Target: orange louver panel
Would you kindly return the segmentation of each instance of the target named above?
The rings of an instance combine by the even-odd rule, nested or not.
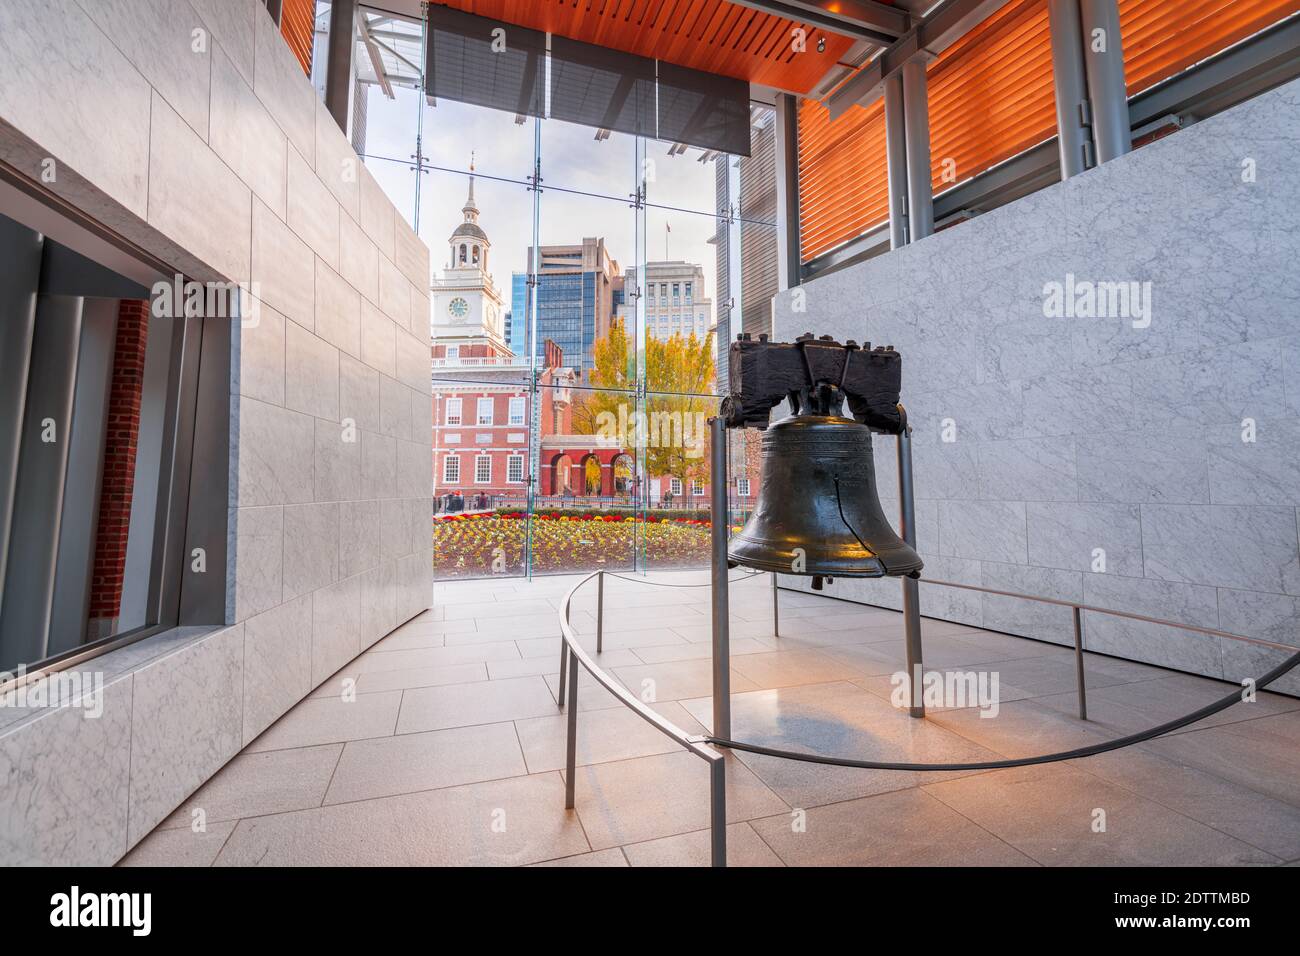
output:
[[[1162,2],[1158,0],[1118,0],[1128,93],[1131,97],[1300,10],[1300,0],[1204,0],[1195,4]]]
[[[801,104],[799,116],[799,149],[801,257],[805,262],[870,229],[888,217],[888,197],[883,98],[868,107],[853,107],[832,124],[826,107],[809,99]]]
[[[1055,135],[1055,110],[1047,7],[1046,0],[1019,0],[1006,5],[948,48],[928,69],[928,91],[931,131],[932,180],[936,195]]]
[[[299,61],[305,73],[311,77],[314,32],[315,0],[282,0],[281,31],[286,42]]]

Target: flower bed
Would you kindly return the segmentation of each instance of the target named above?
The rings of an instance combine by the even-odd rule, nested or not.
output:
[[[652,568],[705,567],[710,559],[710,521],[697,518],[642,518],[629,515],[561,512],[538,512],[532,523],[533,572],[538,574],[590,571],[598,569],[631,570],[637,553],[643,554],[644,566]],[[439,516],[433,520],[436,577],[473,577],[497,574],[518,575],[524,572],[524,547],[529,524],[526,513],[513,512]]]

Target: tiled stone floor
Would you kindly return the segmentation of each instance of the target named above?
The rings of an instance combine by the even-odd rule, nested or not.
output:
[[[580,677],[579,763],[576,812],[563,810],[565,719],[556,704],[559,647],[557,607],[575,577],[438,584],[434,607],[349,664],[251,744],[127,856],[128,864],[248,865],[517,864],[617,866],[707,863],[707,777],[705,767],[617,702],[585,674]],[[745,754],[728,757],[729,858],[732,865],[993,865],[1276,864],[1300,860],[1300,699],[1265,694],[1174,735],[1121,751],[1072,762],[980,773],[877,772],[798,763]],[[901,619],[898,614],[801,593],[782,592],[782,637],[773,637],[767,578],[739,582],[732,589],[733,734],[736,738],[847,756],[918,761],[977,760],[1070,748],[1156,724],[1222,695],[1229,685],[1102,656],[1087,655],[1090,722],[1076,720],[1071,650],[939,621],[924,621],[926,662],[934,667],[998,672],[1001,706],[994,718],[973,709],[933,709],[923,722],[892,708],[889,675],[902,667]],[[703,732],[711,714],[708,588],[671,589],[608,579],[604,667],[685,731]],[[573,623],[594,650],[594,582],[574,604]],[[704,574],[672,572],[650,580],[699,584]]]

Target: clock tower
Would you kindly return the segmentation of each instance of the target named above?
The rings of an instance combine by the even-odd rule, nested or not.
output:
[[[432,335],[435,346],[454,347],[462,356],[466,352],[509,355],[505,344],[503,299],[488,270],[491,242],[479,222],[479,213],[474,194],[474,164],[471,158],[467,200],[462,210],[463,218],[450,235],[448,264],[431,286]],[[478,346],[464,351],[460,346]]]

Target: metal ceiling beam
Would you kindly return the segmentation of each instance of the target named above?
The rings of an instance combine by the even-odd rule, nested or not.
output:
[[[381,53],[377,44],[371,35],[369,25],[364,12],[358,8],[356,15],[356,20],[361,39],[365,47],[378,83],[387,98],[391,100],[395,98],[392,85],[386,73]]]
[[[1006,0],[948,0],[913,27],[837,90],[827,101],[831,119],[835,119],[854,105],[869,105],[882,95],[885,78],[900,71],[904,64],[919,53],[937,55],[1005,4]]]
[[[842,0],[834,5],[837,10],[831,11],[820,4],[798,0],[731,0],[737,5],[822,28],[830,32],[857,39],[867,40],[882,46],[890,44],[907,30],[910,19],[906,12],[871,0]]]

